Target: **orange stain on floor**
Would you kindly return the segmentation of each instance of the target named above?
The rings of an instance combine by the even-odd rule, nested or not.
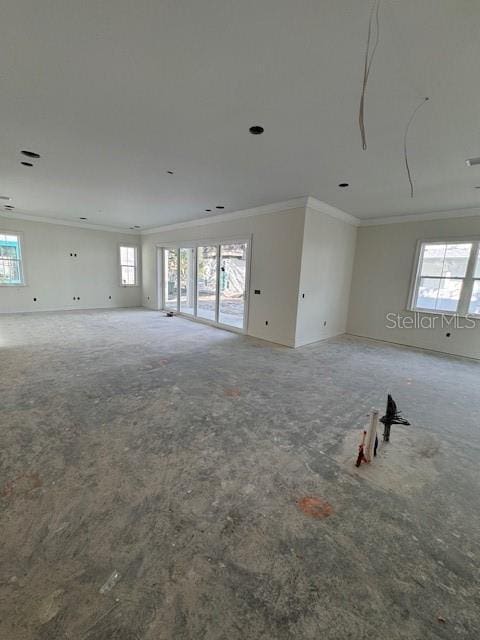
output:
[[[302,512],[311,517],[319,519],[323,519],[331,516],[334,512],[332,505],[327,501],[322,498],[308,496],[298,500],[297,503]]]

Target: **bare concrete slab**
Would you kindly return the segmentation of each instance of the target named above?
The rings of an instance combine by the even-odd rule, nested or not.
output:
[[[472,362],[345,337],[295,351],[146,310],[121,310],[0,316],[0,412],[2,444],[0,458],[0,638],[7,640],[346,640],[476,639],[480,636],[480,518],[479,465],[480,365]],[[391,443],[383,448],[375,465],[354,468],[359,435],[371,406],[383,409],[389,391],[413,425],[392,427]]]

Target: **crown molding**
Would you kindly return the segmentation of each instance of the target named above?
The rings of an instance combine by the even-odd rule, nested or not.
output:
[[[305,207],[308,199],[307,197],[302,197],[294,199],[262,206],[254,208],[215,215],[212,215],[179,223],[170,224],[147,229],[142,229],[141,235],[146,235],[192,227],[203,226],[216,223],[245,218],[272,213],[277,213]]]
[[[140,235],[139,231],[104,225],[96,225],[92,223],[84,222],[70,221],[59,219],[15,212],[0,211],[0,216],[7,219],[12,220],[20,219],[34,222],[52,224],[92,230],[102,231],[138,236]]]
[[[352,215],[325,202],[321,201],[314,197],[308,196],[306,206],[315,211],[324,214],[355,226],[359,226],[362,223],[359,219]]]
[[[375,226],[413,222],[432,221],[446,219],[456,219],[464,217],[480,217],[480,207],[470,207],[472,208],[461,209],[414,214],[391,216],[392,217],[372,218],[364,219],[360,220],[360,226]]]

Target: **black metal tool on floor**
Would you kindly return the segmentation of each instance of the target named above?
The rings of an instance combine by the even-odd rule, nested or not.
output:
[[[410,425],[410,422],[404,418],[402,416],[401,412],[397,409],[397,405],[389,393],[387,402],[386,413],[380,420],[384,425],[383,441],[389,442],[390,436],[391,425],[394,424]]]
[[[365,440],[367,435],[367,431],[365,430],[364,429],[362,440],[359,446],[358,456],[357,459],[356,463],[356,467],[360,467],[361,463],[364,462],[368,462],[368,461],[365,455]]]

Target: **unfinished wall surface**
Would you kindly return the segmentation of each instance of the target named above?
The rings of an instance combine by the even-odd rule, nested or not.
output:
[[[346,326],[357,228],[351,224],[307,207],[305,220],[296,333],[296,347],[344,333]]]
[[[141,287],[124,287],[120,285],[119,248],[120,243],[140,246],[139,236],[76,227],[0,217],[0,232],[19,232],[21,236],[25,286],[0,286],[0,312],[5,313],[37,311],[99,308],[132,307],[141,305]],[[70,252],[77,253],[77,257],[70,257]]]
[[[407,310],[417,242],[421,240],[480,238],[480,216],[368,226],[359,228],[353,275],[347,331],[351,334],[473,358],[480,358],[480,322],[472,329],[442,325],[442,318],[439,314],[415,314]],[[436,326],[432,328],[389,328],[390,323],[386,316],[391,313],[413,318],[417,315],[417,321],[423,317],[430,318],[426,323],[431,324],[434,316]]]
[[[175,229],[142,236],[143,272],[143,305],[153,309],[158,309],[161,303],[158,296],[157,277],[157,247],[168,244],[202,240],[211,241],[251,237],[252,243],[248,326],[247,331],[249,335],[289,346],[295,346],[295,333],[297,310],[297,300],[301,262],[305,209],[300,208],[283,212],[267,213],[259,215],[219,222],[212,220],[210,224]],[[253,294],[256,289],[261,291],[260,295]]]

